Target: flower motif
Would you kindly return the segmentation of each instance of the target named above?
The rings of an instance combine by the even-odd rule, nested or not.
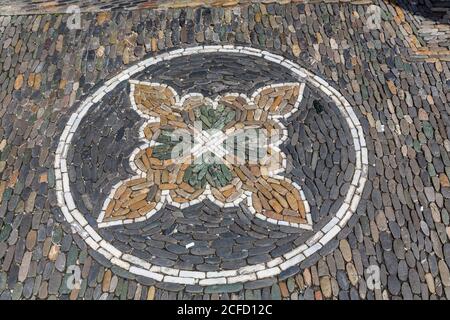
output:
[[[134,109],[147,122],[141,127],[140,138],[147,143],[135,150],[130,158],[130,165],[138,175],[116,185],[105,202],[98,220],[100,227],[142,221],[150,217],[167,203],[182,209],[202,201],[207,198],[222,207],[236,207],[243,201],[257,217],[272,223],[308,229],[312,228],[308,204],[300,187],[289,179],[280,175],[286,168],[286,157],[279,147],[287,138],[287,131],[279,119],[286,119],[298,110],[305,84],[287,83],[267,86],[257,90],[250,98],[243,94],[231,93],[211,99],[193,92],[180,98],[174,89],[164,84],[143,82],[130,80],[130,98]]]

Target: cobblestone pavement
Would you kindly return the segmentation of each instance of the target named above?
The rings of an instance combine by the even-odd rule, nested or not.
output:
[[[450,155],[449,86],[450,82],[448,32],[445,15],[432,19],[411,13],[406,5],[377,1],[255,3],[251,1],[215,1],[207,7],[182,8],[182,1],[160,10],[146,8],[56,15],[41,8],[0,17],[0,299],[446,299],[450,298]],[[231,133],[250,129],[267,134],[276,129],[283,134],[265,148],[257,163],[232,163],[220,146]],[[219,161],[209,165],[174,160],[170,134],[177,129],[196,131],[195,122],[204,126],[197,134],[195,157],[208,152]],[[381,22],[374,28],[370,26],[377,8],[381,8]],[[271,167],[265,159],[274,156],[281,160]],[[105,5],[119,3],[99,1],[95,11]],[[245,154],[252,152],[251,144],[246,144]]]

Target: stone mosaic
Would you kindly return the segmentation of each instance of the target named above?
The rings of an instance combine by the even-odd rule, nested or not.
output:
[[[146,115],[150,118],[144,125],[140,133],[149,143],[133,152],[130,165],[140,175],[116,186],[105,204],[99,222],[107,219],[123,223],[128,220],[141,221],[143,216],[149,217],[159,210],[165,202],[180,208],[185,208],[209,198],[221,207],[235,207],[245,200],[250,208],[265,219],[277,219],[277,223],[284,222],[288,225],[309,227],[303,192],[287,178],[278,176],[286,168],[286,156],[277,147],[287,139],[287,131],[276,117],[288,118],[297,108],[303,94],[304,85],[292,84],[272,85],[256,92],[252,100],[241,94],[235,93],[216,97],[214,101],[197,93],[188,94],[180,99],[174,89],[160,84],[140,82],[132,82],[130,99],[134,108],[142,115]],[[178,140],[187,136],[184,146],[189,150],[174,150],[184,145]],[[240,143],[245,145],[244,149],[238,151]]]
[[[83,102],[67,123],[56,152],[55,169],[58,202],[66,218],[79,232],[89,246],[117,265],[131,272],[160,281],[204,285],[228,284],[262,279],[276,275],[296,265],[326,244],[342,229],[357,207],[365,183],[367,171],[367,149],[361,126],[349,103],[333,88],[323,80],[282,57],[252,48],[227,46],[206,46],[172,51],[140,62],[109,80]],[[85,154],[85,150],[77,152],[71,146],[73,138],[83,138],[84,130],[77,130],[90,110],[123,81],[129,81],[128,85],[119,87],[129,96],[130,109],[146,122],[137,121],[138,135],[146,143],[132,151],[129,166],[137,175],[115,184],[105,201],[97,218],[98,226],[105,227],[147,221],[146,225],[137,226],[139,232],[126,241],[127,232],[114,231],[121,243],[119,247],[108,242],[95,230],[97,226],[77,208],[70,186],[70,168],[81,166],[74,154]],[[288,122],[299,110],[306,89],[306,84],[320,93],[345,121],[348,127],[343,133],[352,151],[350,172],[333,171],[349,177],[340,206],[335,205],[335,212],[315,219],[319,224],[314,230],[305,195],[300,186],[306,179],[295,182],[282,175],[287,165],[286,154],[278,148],[288,139],[288,130],[281,121]],[[282,67],[300,82],[285,82],[266,85],[255,90],[251,94],[239,92],[218,95],[213,99],[197,92],[190,92],[180,97],[175,89],[159,82],[144,81],[137,73],[142,72],[155,80],[159,75],[146,69],[163,61],[168,61],[166,68],[170,70],[179,63],[170,63],[174,58],[191,64],[190,55],[200,55],[199,61],[207,60],[239,59],[243,56],[257,57],[257,62]],[[227,221],[216,216],[210,225],[209,220],[192,228],[192,222],[187,218],[188,227],[177,226],[175,216],[184,217],[183,211],[157,213],[167,206],[183,209],[202,203],[207,198],[219,208],[237,208],[244,217],[244,226],[256,223],[251,215],[265,221],[266,229],[269,224],[279,225],[279,232],[261,230],[251,237],[246,236],[233,217]],[[281,133],[270,141],[263,153],[252,164],[245,155],[242,159],[221,143],[228,139],[233,139],[233,151],[236,146],[234,139],[237,128],[243,130],[264,129],[269,136],[277,129]],[[173,154],[174,142],[170,135],[174,128],[185,130],[194,140],[187,153],[179,156]],[[211,84],[201,82],[212,71],[195,64],[193,83],[207,91],[221,83],[222,90],[228,91],[221,77]],[[152,224],[156,220],[167,221],[170,233],[156,233]],[[308,240],[303,233],[291,231],[295,226],[314,231]],[[220,160],[209,164],[205,159],[195,162],[206,152]],[[220,71],[238,84],[240,73],[233,76],[223,66]],[[320,109],[322,101],[309,99],[309,108]],[[105,103],[109,109],[112,100],[122,104],[112,93]],[[184,75],[174,79],[184,82],[184,77],[189,78],[185,68],[179,68]],[[208,129],[217,129],[213,133],[198,128],[198,123]],[[258,141],[250,141],[246,147],[259,146]],[[77,195],[79,203],[91,197]],[[284,238],[283,242],[275,242],[270,238]],[[299,144],[290,142],[293,149]],[[252,250],[256,255],[248,256]]]
[[[80,29],[69,29],[70,14],[29,14],[23,5],[18,16],[4,15],[11,7],[0,11],[0,299],[353,299],[448,299],[450,295],[449,157],[448,120],[449,81],[447,24],[412,10],[405,2],[363,1],[337,2],[333,1],[296,1],[257,3],[250,1],[215,1],[211,7],[186,7],[163,10],[137,9],[131,1],[125,10],[80,14]],[[224,133],[246,127],[251,120],[254,131],[266,138],[273,129],[284,132],[272,146],[282,158],[271,177],[261,162],[251,166],[245,158],[252,153],[263,155],[268,148],[245,149],[239,167],[229,161]],[[171,140],[174,127],[185,129],[196,148],[188,165],[171,155],[178,141]],[[381,8],[382,18],[376,30],[366,26],[372,3]],[[33,7],[41,13],[65,9],[69,2],[55,2],[53,9]],[[216,161],[204,167],[194,161],[206,154]],[[92,11],[123,1],[92,2]],[[126,185],[140,174],[143,183]],[[286,114],[269,119],[274,111]]]

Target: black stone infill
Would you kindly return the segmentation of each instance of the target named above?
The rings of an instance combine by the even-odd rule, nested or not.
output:
[[[249,96],[260,87],[266,86],[272,84],[286,82],[293,82],[297,81],[295,75],[290,71],[277,64],[262,58],[240,54],[207,53],[182,57],[164,61],[154,66],[148,68],[134,78],[141,81],[145,81],[160,82],[169,85],[175,89],[180,96],[190,93],[200,93],[205,96],[213,98],[218,95],[233,92],[246,94]]]

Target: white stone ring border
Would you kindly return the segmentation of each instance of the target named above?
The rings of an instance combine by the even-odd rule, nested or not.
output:
[[[116,265],[134,274],[154,279],[161,282],[167,282],[191,285],[197,284],[203,286],[247,282],[276,276],[285,270],[296,265],[319,250],[339,233],[357,209],[367,179],[368,165],[368,154],[362,127],[356,115],[347,100],[336,90],[324,80],[281,56],[265,51],[249,47],[226,45],[217,45],[213,46],[200,46],[170,51],[142,61],[120,73],[106,82],[91,95],[87,97],[69,119],[60,138],[55,157],[56,192],[58,203],[66,220],[71,224],[73,232],[79,234],[84,240],[88,246]],[[204,53],[235,53],[256,56],[275,63],[287,68],[297,76],[299,81],[304,81],[315,87],[331,97],[348,124],[353,139],[356,156],[356,163],[352,181],[344,202],[330,221],[303,244],[281,256],[264,263],[250,265],[234,270],[227,270],[212,272],[190,271],[153,265],[137,257],[122,252],[106,241],[92,228],[76,207],[71,192],[66,158],[74,134],[83,118],[93,105],[97,103],[109,92],[115,88],[118,84],[150,66],[166,60],[170,60],[178,57]]]

